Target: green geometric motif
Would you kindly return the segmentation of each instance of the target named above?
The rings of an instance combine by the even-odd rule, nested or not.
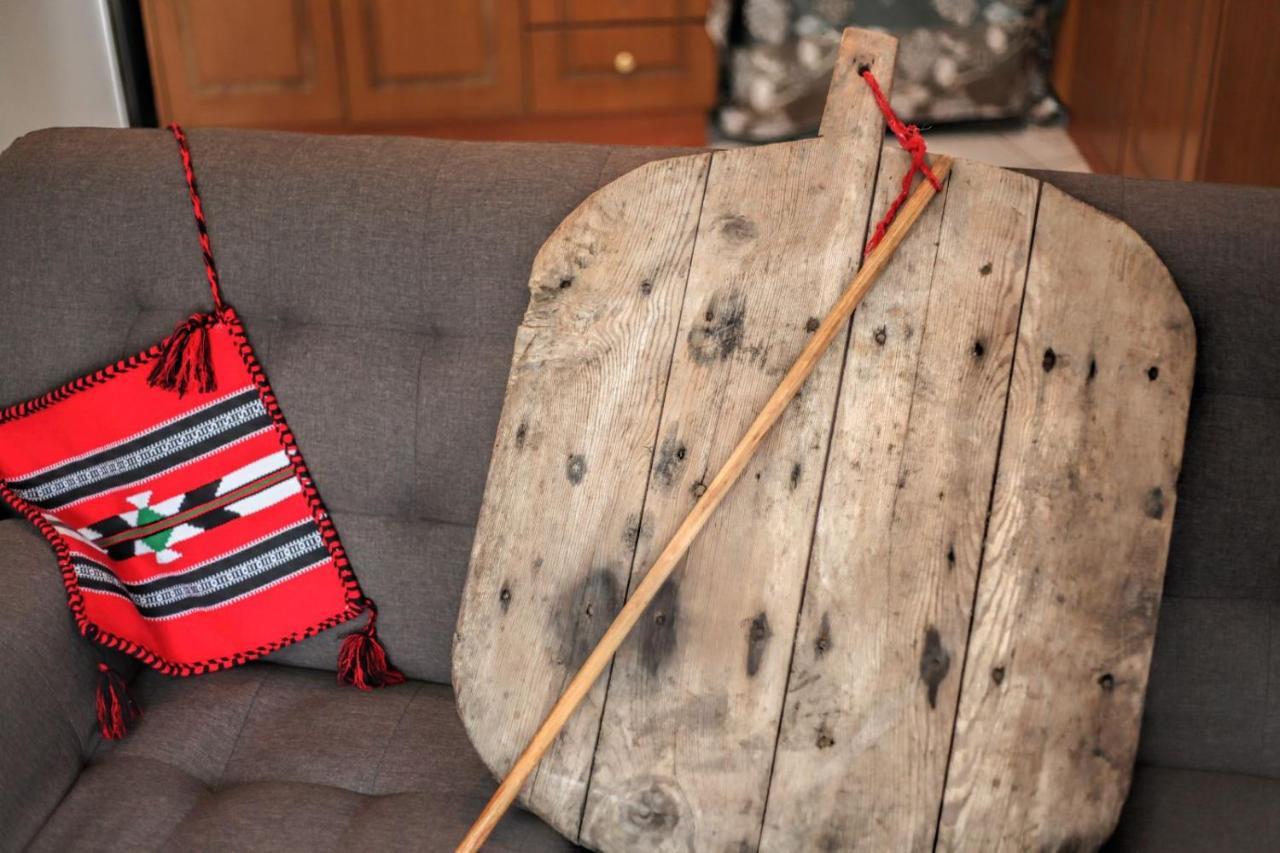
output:
[[[140,541],[157,553],[164,551],[173,533],[173,527],[144,538]],[[156,512],[149,507],[141,507],[138,512],[138,518],[135,526],[141,526],[161,520],[167,517]]]

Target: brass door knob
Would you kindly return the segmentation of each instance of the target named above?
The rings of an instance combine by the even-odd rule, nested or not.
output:
[[[619,74],[628,75],[634,72],[637,66],[636,60],[633,54],[628,51],[620,51],[615,55],[613,63],[615,69]]]

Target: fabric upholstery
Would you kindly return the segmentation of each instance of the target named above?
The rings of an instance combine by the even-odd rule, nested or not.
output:
[[[366,694],[339,686],[331,673],[260,663],[195,679],[175,680],[148,671],[133,686],[147,713],[143,724],[125,741],[100,743],[75,786],[31,846],[34,851],[221,850],[451,850],[493,791],[494,782],[467,742],[448,687],[420,682]],[[568,850],[572,847],[531,814],[518,810],[500,825],[489,850]]]
[[[62,582],[47,542],[23,520],[0,520],[0,572],[6,593],[0,597],[0,675],[0,722],[0,838],[26,839],[35,833],[77,778],[83,754],[90,744],[94,715],[94,676],[96,661],[91,650],[75,631]],[[9,846],[0,839],[0,849]]]
[[[1280,848],[1280,780],[1236,774],[1139,766],[1136,771],[1131,795],[1125,806],[1119,829],[1104,849],[1111,853],[1272,853]]]
[[[672,152],[196,130],[190,136],[227,297],[240,311],[368,592],[382,603],[379,627],[395,662],[416,679],[447,682],[451,636],[530,265],[541,242],[589,191],[644,161]],[[1276,276],[1280,191],[1049,174],[1038,175],[1131,224],[1162,256],[1190,305],[1198,333],[1197,379],[1133,797],[1117,836],[1117,849],[1178,849],[1195,786],[1221,780],[1222,814],[1254,828],[1279,806],[1280,700],[1280,370],[1280,287]],[[444,688],[412,685],[371,696],[331,688],[332,671],[270,670],[267,665],[190,681],[141,677],[147,716],[133,739],[93,759],[39,838],[45,849],[88,842],[75,826],[149,846],[211,847],[234,831],[245,850],[281,847],[284,826],[301,842],[389,845],[420,822],[456,839],[475,805],[459,805],[458,778],[474,800],[490,784],[464,741]],[[0,161],[0,403],[29,396],[155,341],[205,298],[193,227],[172,142],[162,131],[57,130],[25,136]],[[43,542],[12,521],[0,523],[0,570],[8,581],[41,589],[0,607],[0,667],[25,689],[7,697],[0,770],[0,816],[15,846],[41,825],[91,749],[91,658],[71,633],[52,558]],[[316,670],[332,670],[341,628],[281,653],[273,660]],[[388,742],[397,707],[405,714],[402,737],[426,739],[370,757]],[[147,803],[159,824],[123,825],[129,803]],[[557,849],[528,817],[524,849]],[[40,669],[29,673],[30,648],[39,648]]]

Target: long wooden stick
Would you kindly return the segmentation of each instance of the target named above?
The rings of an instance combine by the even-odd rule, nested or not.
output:
[[[724,464],[579,669],[457,848],[457,853],[472,853],[479,850],[537,765],[686,552],[743,471],[765,437],[807,379],[854,310],[872,286],[916,220],[937,192],[928,180],[921,180],[887,231],[813,335]],[[945,181],[953,161],[942,155],[930,165],[939,182]]]

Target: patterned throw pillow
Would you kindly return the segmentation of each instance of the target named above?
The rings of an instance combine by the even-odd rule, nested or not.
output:
[[[77,627],[89,639],[126,653],[169,675],[198,675],[246,662],[370,611],[365,627],[345,638],[339,660],[339,679],[363,689],[402,682],[404,677],[390,665],[376,636],[374,604],[363,594],[301,454],[234,309],[223,302],[185,135],[172,125],[182,156],[215,311],[191,316],[162,343],[35,399],[0,410],[0,495],[38,528],[54,548]],[[104,738],[120,738],[138,712],[124,690],[124,682],[103,660],[98,695],[99,722]]]

